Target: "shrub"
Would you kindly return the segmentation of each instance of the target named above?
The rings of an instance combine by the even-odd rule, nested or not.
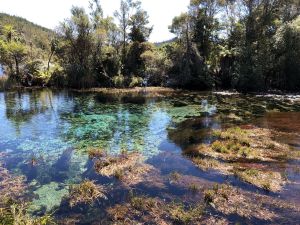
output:
[[[142,85],[143,79],[142,78],[137,76],[133,76],[131,79],[131,81],[129,85],[130,88],[137,87],[137,86],[141,86]]]
[[[123,75],[117,75],[119,76],[114,76],[112,79],[114,86],[120,88],[124,87],[125,81],[125,79]]]

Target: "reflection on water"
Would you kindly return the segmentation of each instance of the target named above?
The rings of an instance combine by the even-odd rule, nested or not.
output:
[[[274,99],[269,97],[244,95],[225,95],[221,93],[176,93],[160,98],[152,98],[140,96],[123,96],[92,94],[82,94],[65,91],[42,90],[40,91],[0,93],[0,152],[8,153],[4,161],[6,167],[15,174],[21,174],[25,175],[30,186],[30,193],[33,197],[32,211],[46,211],[59,206],[63,198],[68,192],[68,184],[77,183],[86,178],[95,179],[100,183],[113,181],[99,176],[93,172],[92,165],[87,156],[86,151],[89,147],[97,147],[106,149],[115,154],[123,149],[131,151],[138,150],[147,158],[148,162],[156,167],[162,176],[178,170],[186,175],[200,177],[204,183],[223,182],[227,180],[232,183],[250,189],[249,185],[243,184],[235,179],[226,177],[212,172],[202,171],[197,168],[187,159],[181,155],[181,150],[189,145],[197,143],[208,143],[212,140],[211,130],[238,124],[246,124],[255,120],[257,125],[274,129],[296,133],[299,135],[290,140],[290,144],[299,147],[300,119],[300,107],[296,100],[290,101],[284,98]],[[142,184],[138,187],[143,192],[154,195],[161,191],[147,188]],[[171,194],[182,193],[169,187],[164,192]],[[278,112],[291,112],[284,114]],[[169,182],[166,178],[163,182]]]

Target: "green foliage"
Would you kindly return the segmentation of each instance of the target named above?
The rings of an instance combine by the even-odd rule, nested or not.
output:
[[[143,81],[148,86],[168,86],[202,90],[204,89],[221,88],[227,89],[234,88],[240,91],[264,91],[270,89],[277,89],[295,91],[300,91],[300,36],[299,2],[293,0],[283,1],[233,1],[191,0],[187,11],[174,18],[169,28],[170,32],[176,35],[176,39],[155,45],[147,42],[152,31],[153,27],[149,26],[149,14],[143,9],[140,1],[121,0],[119,10],[113,14],[118,23],[114,23],[114,17],[105,17],[99,0],[92,0],[88,12],[82,8],[74,6],[71,10],[71,17],[65,20],[59,27],[57,34],[47,29],[31,23],[21,18],[0,14],[0,64],[4,66],[5,71],[12,83],[26,85],[42,85],[67,86],[75,88],[85,88],[101,86],[110,87],[131,87],[140,86]]]
[[[202,217],[204,207],[201,205],[197,205],[194,207],[192,207],[186,208],[183,204],[179,203],[174,203],[169,206],[169,210],[170,218],[175,222],[181,224],[188,224],[194,220],[196,220]]]
[[[131,79],[129,86],[130,88],[137,87],[142,85],[143,79],[142,78],[137,76],[133,76]]]
[[[51,215],[45,215],[41,217],[36,218],[32,218],[27,214],[26,209],[26,205],[22,204],[12,204],[12,205],[6,208],[0,208],[0,224],[11,225],[17,225],[21,224],[28,225],[54,225],[56,224],[53,219]]]
[[[48,52],[50,49],[50,39],[55,33],[51,31],[31,23],[24,19],[6,14],[0,14],[0,62],[4,67],[6,73],[9,77],[10,82],[25,85],[31,85],[36,75],[40,81],[40,79],[44,79],[43,70],[39,68],[43,61],[47,59]],[[44,82],[38,82],[35,84],[39,85],[44,84]]]
[[[112,78],[114,86],[120,88],[124,87],[125,79],[123,75],[117,75],[119,76],[115,76]]]
[[[47,54],[46,54],[48,50],[50,50],[49,42],[50,38],[54,36],[55,35],[53,31],[35,24],[30,22],[25,19],[15,16],[11,16],[7,14],[3,13],[0,13],[0,27],[5,26],[9,26],[18,33],[22,33],[24,40],[28,46],[32,46],[34,51],[37,51],[34,57],[38,55],[39,54],[44,59],[46,59]]]
[[[213,146],[211,146],[214,151],[221,153],[227,153],[229,152],[227,148],[225,147],[223,143],[219,141],[215,141],[212,145]]]
[[[276,80],[274,85],[278,88],[295,91],[300,89],[300,80],[299,78],[300,72],[300,17],[299,15],[297,18],[290,22],[284,24],[279,28],[274,37],[275,43],[275,57],[274,55],[275,61],[274,70],[276,71],[276,75],[278,80]]]

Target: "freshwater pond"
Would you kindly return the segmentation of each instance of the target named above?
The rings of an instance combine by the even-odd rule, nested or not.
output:
[[[141,95],[122,96],[118,95],[106,95],[98,93],[79,93],[66,90],[60,91],[48,89],[39,90],[8,92],[0,92],[0,153],[5,153],[1,160],[3,166],[9,170],[12,174],[25,176],[28,187],[27,194],[31,201],[30,210],[31,215],[41,215],[47,212],[54,212],[55,217],[62,219],[74,217],[80,218],[78,224],[90,224],[102,220],[106,217],[105,208],[124,201],[128,192],[128,188],[118,184],[117,180],[100,176],[93,171],[93,162],[88,158],[87,151],[90,147],[106,149],[110,154],[117,154],[123,150],[140,152],[145,158],[146,162],[154,166],[159,172],[159,181],[164,186],[150,185],[141,183],[131,188],[137,193],[160,198],[170,201],[174,199],[180,199],[186,202],[193,202],[193,196],[186,187],[173,185],[169,178],[171,173],[178,172],[186,176],[187,182],[194,180],[204,186],[211,186],[215,183],[229,183],[234,186],[252,192],[261,192],[267,195],[286,200],[300,206],[300,175],[286,165],[282,165],[292,183],[287,185],[281,194],[265,193],[251,185],[241,181],[233,176],[226,176],[212,170],[206,171],[197,167],[186,157],[182,154],[182,150],[190,145],[200,143],[208,143],[212,141],[211,130],[248,124],[286,132],[291,135],[283,137],[279,140],[300,151],[300,96],[250,95],[243,95],[234,93],[202,92],[178,92],[152,97],[147,95],[147,91]],[[64,200],[68,193],[69,185],[79,183],[86,179],[95,180],[98,184],[116,187],[101,204],[92,207],[71,209]],[[243,218],[232,216],[227,217],[230,222],[238,221],[243,222]],[[263,224],[268,222],[253,219],[253,223]],[[293,220],[299,222],[300,215],[293,215]],[[289,162],[299,168],[299,161]],[[36,165],[29,163],[33,160],[38,161]],[[153,183],[158,180],[153,177]]]

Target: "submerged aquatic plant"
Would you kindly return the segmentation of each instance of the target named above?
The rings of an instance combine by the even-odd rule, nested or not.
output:
[[[228,149],[225,144],[221,142],[217,140],[218,141],[213,142],[213,144],[211,146],[212,149],[217,152],[222,153],[229,153]]]
[[[234,168],[234,174],[242,180],[246,182],[250,183],[267,191],[280,191],[282,187],[286,182],[285,178],[283,177],[281,173],[273,171],[260,170],[251,168],[251,169],[238,168]]]
[[[168,206],[168,212],[170,216],[171,219],[176,223],[183,224],[187,224],[193,221],[197,221],[201,218],[203,214],[204,206],[200,204],[195,206],[196,207],[186,207],[181,203],[173,203]]]
[[[25,178],[22,176],[15,176],[11,175],[7,169],[3,167],[0,162],[0,224],[7,225],[50,225],[55,224],[54,219],[53,221],[52,215],[47,214],[41,217],[34,218],[28,214],[28,206],[31,204],[25,200],[24,196],[27,186],[25,182]]]
[[[47,214],[43,216],[34,218],[30,216],[27,212],[27,204],[22,203],[16,204],[18,203],[15,203],[8,206],[5,208],[0,208],[0,224],[7,225],[54,225],[56,224],[52,216],[53,215]]]
[[[86,180],[81,183],[76,185],[72,185],[70,188],[70,192],[69,201],[70,206],[73,207],[77,205],[82,203],[87,204],[93,204],[95,200],[99,199],[100,198],[106,198],[105,193],[105,189],[103,186],[95,184],[95,181]]]
[[[173,181],[176,182],[182,177],[182,174],[179,173],[175,171],[176,172],[172,172],[170,175],[170,179],[173,183]]]
[[[110,177],[114,177],[119,180],[125,185],[130,186],[139,183],[145,179],[144,175],[154,169],[152,166],[143,162],[143,157],[140,153],[136,152],[129,152],[125,150],[121,150],[123,151],[118,155],[107,155],[99,157],[94,161],[94,168],[97,173],[103,176]]]
[[[104,156],[105,156],[106,152],[102,149],[96,148],[91,148],[87,150],[88,154],[88,155],[90,159],[100,158]]]
[[[204,205],[200,203],[195,205],[186,205],[182,202],[174,202],[168,203],[158,198],[154,198],[143,196],[132,196],[129,201],[122,204],[118,204],[112,207],[107,210],[109,217],[117,224],[148,224],[151,220],[151,223],[156,224],[198,224],[202,220],[202,216],[204,213]]]
[[[280,217],[280,212],[278,215],[278,210],[279,208],[287,210],[295,210],[297,214],[300,212],[299,208],[283,201],[279,199],[275,199],[270,196],[265,195],[248,191],[228,185],[223,184],[221,185],[214,185],[214,187],[204,190],[203,194],[204,200],[208,205],[212,207],[215,212],[225,215],[231,215],[235,214],[240,217],[251,220],[252,219],[258,219],[264,221],[273,221],[270,223],[277,223],[274,221]],[[273,206],[271,208],[267,206]]]
[[[280,191],[284,185],[288,182],[285,176],[283,176],[278,172],[262,169],[266,167],[262,162],[277,162],[288,159],[287,155],[291,155],[292,151],[288,146],[279,143],[272,140],[272,134],[268,129],[254,128],[243,129],[238,127],[234,127],[223,130],[217,130],[212,133],[218,139],[209,145],[200,144],[191,146],[185,149],[184,152],[196,165],[202,169],[206,169],[210,168],[215,169],[226,175],[235,175],[243,181],[250,183],[260,188],[270,191]],[[249,169],[248,165],[255,162],[260,169]]]

